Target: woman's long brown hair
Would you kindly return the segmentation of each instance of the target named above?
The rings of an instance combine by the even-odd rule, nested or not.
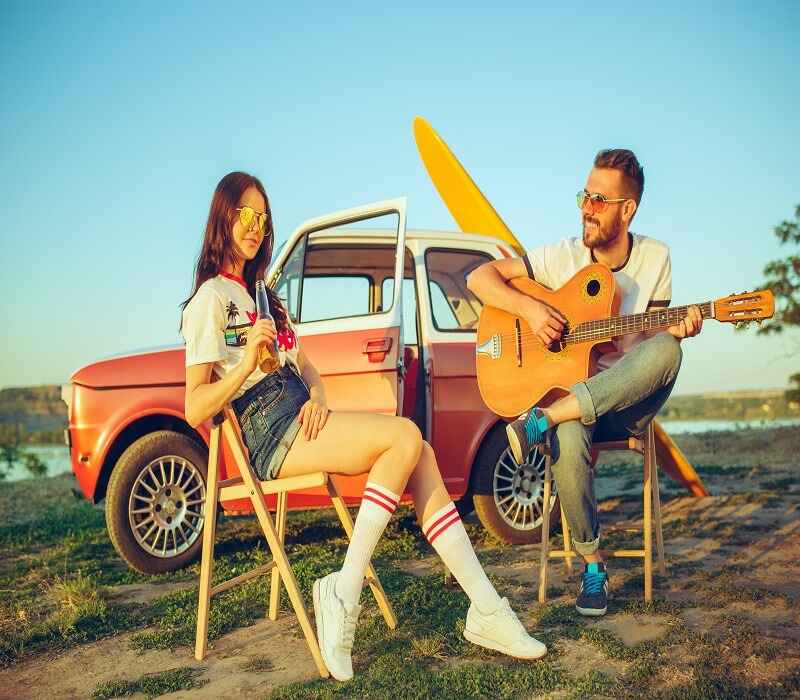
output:
[[[234,248],[232,230],[237,208],[242,195],[248,188],[255,187],[265,200],[267,218],[263,241],[255,257],[244,264],[243,277],[249,294],[255,299],[255,284],[258,279],[263,279],[267,267],[271,260],[274,240],[273,222],[268,197],[262,184],[257,177],[238,171],[227,174],[217,185],[212,199],[201,250],[195,268],[195,280],[191,295],[182,304],[180,308],[184,309],[204,282],[216,276],[222,271],[227,256],[231,255]],[[270,306],[278,331],[287,330],[287,317],[286,312],[277,294],[267,287]]]

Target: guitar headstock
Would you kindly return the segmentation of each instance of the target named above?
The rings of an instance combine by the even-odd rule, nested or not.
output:
[[[714,318],[719,321],[736,323],[760,320],[772,317],[774,313],[774,296],[770,290],[758,290],[756,291],[730,295],[714,301]]]

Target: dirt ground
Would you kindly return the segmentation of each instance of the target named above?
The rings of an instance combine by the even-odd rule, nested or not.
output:
[[[481,541],[478,554],[501,592],[509,597],[527,628],[549,642],[557,667],[576,679],[592,669],[611,681],[627,681],[642,672],[645,651],[658,661],[648,680],[663,696],[702,697],[701,669],[728,666],[731,686],[713,686],[708,697],[799,697],[800,661],[800,487],[796,478],[797,452],[800,447],[798,431],[751,431],[738,436],[718,434],[687,436],[680,441],[714,495],[695,499],[661,477],[667,575],[655,575],[655,605],[637,605],[641,598],[641,566],[630,559],[609,562],[612,599],[607,617],[581,622],[579,629],[555,617],[571,609],[580,575],[557,562],[550,566],[550,599],[544,608],[537,603],[538,545],[511,547]],[[196,667],[202,687],[173,691],[162,698],[263,698],[287,684],[316,680],[317,674],[294,617],[285,607],[277,623],[260,617],[254,624],[238,628],[212,642],[206,660],[196,663],[190,646],[134,651],[130,638],[142,630],[132,630],[68,648],[24,654],[0,670],[0,698],[46,698],[52,700],[88,697],[103,682],[185,667]],[[636,544],[636,531],[641,529],[638,469],[624,469],[607,459],[598,479],[604,541]],[[167,593],[196,589],[195,581],[120,584],[103,590],[109,600],[144,606]],[[429,556],[398,562],[404,571],[419,577],[441,571],[435,559]],[[465,662],[461,658],[445,655],[434,663],[432,674]],[[583,697],[618,697],[609,687],[581,693]],[[558,690],[535,697],[570,697],[570,690]]]

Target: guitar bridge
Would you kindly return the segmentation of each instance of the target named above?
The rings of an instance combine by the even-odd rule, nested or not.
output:
[[[496,333],[479,345],[476,346],[476,357],[481,355],[488,356],[491,360],[496,360],[500,358],[502,353],[502,343],[500,334]]]

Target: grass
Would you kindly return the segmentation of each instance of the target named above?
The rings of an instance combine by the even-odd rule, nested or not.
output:
[[[207,681],[199,680],[198,676],[202,673],[201,669],[186,667],[162,672],[143,675],[134,680],[119,680],[103,683],[97,686],[91,696],[96,700],[107,700],[142,693],[149,699],[181,690],[189,690],[203,686]]]
[[[800,661],[792,663],[792,616],[799,592],[776,592],[738,565],[670,557],[670,542],[715,541],[732,556],[742,546],[760,542],[774,548],[774,522],[798,510],[800,495],[786,473],[750,463],[740,453],[730,466],[715,458],[697,466],[700,474],[738,488],[742,478],[757,479],[762,488],[726,493],[724,506],[748,508],[744,520],[672,516],[665,527],[669,568],[668,577],[655,576],[655,601],[643,603],[641,562],[616,559],[611,566],[612,590],[608,621],[643,615],[661,617],[665,630],[660,638],[627,646],[617,634],[577,614],[572,603],[578,575],[558,581],[564,567],[556,566],[549,605],[536,606],[535,569],[538,552],[494,543],[473,518],[465,523],[483,564],[496,564],[491,577],[537,637],[549,645],[548,657],[535,663],[517,661],[470,645],[462,636],[468,601],[458,586],[443,587],[441,572],[409,508],[400,508],[374,553],[374,562],[400,622],[397,630],[388,630],[370,594],[366,593],[353,653],[356,678],[348,683],[314,680],[275,688],[270,698],[466,698],[479,697],[520,698],[556,692],[559,697],[668,698],[783,698],[800,691]],[[139,653],[193,646],[196,619],[198,566],[159,576],[142,576],[123,566],[108,540],[102,509],[58,494],[55,478],[43,481],[46,496],[33,494],[36,513],[27,513],[16,506],[0,528],[0,665],[10,669],[27,660],[129,631],[130,647]],[[307,605],[313,580],[339,567],[348,543],[333,513],[325,511],[290,513],[286,548]],[[213,575],[215,584],[266,562],[267,548],[253,517],[221,520]],[[270,586],[261,577],[213,598],[208,637],[213,640],[263,619]],[[149,697],[180,690],[189,695],[204,684],[201,668],[186,667],[100,684],[92,697],[107,698],[141,693]],[[610,526],[640,517],[640,495],[618,501],[603,528],[603,547],[639,546],[641,534]],[[188,588],[163,593],[143,603],[122,603],[116,593],[123,584],[144,584],[157,592],[158,584],[188,582]],[[768,635],[740,612],[743,606],[751,610],[786,609],[786,625],[775,623]],[[601,465],[598,479],[610,476],[641,486],[640,465],[615,462]],[[239,672],[264,675],[280,671],[267,653],[239,661]],[[713,614],[711,631],[691,631],[681,617],[688,607]],[[604,663],[592,668],[566,667],[564,655],[587,649]],[[501,573],[505,565],[532,560],[531,577],[526,585]],[[25,496],[19,484],[0,484],[0,508]],[[747,662],[771,669],[769,678],[748,673]],[[427,565],[406,571],[408,561],[424,559]],[[281,604],[284,614],[291,608],[284,589]],[[758,454],[764,465],[777,457]]]

